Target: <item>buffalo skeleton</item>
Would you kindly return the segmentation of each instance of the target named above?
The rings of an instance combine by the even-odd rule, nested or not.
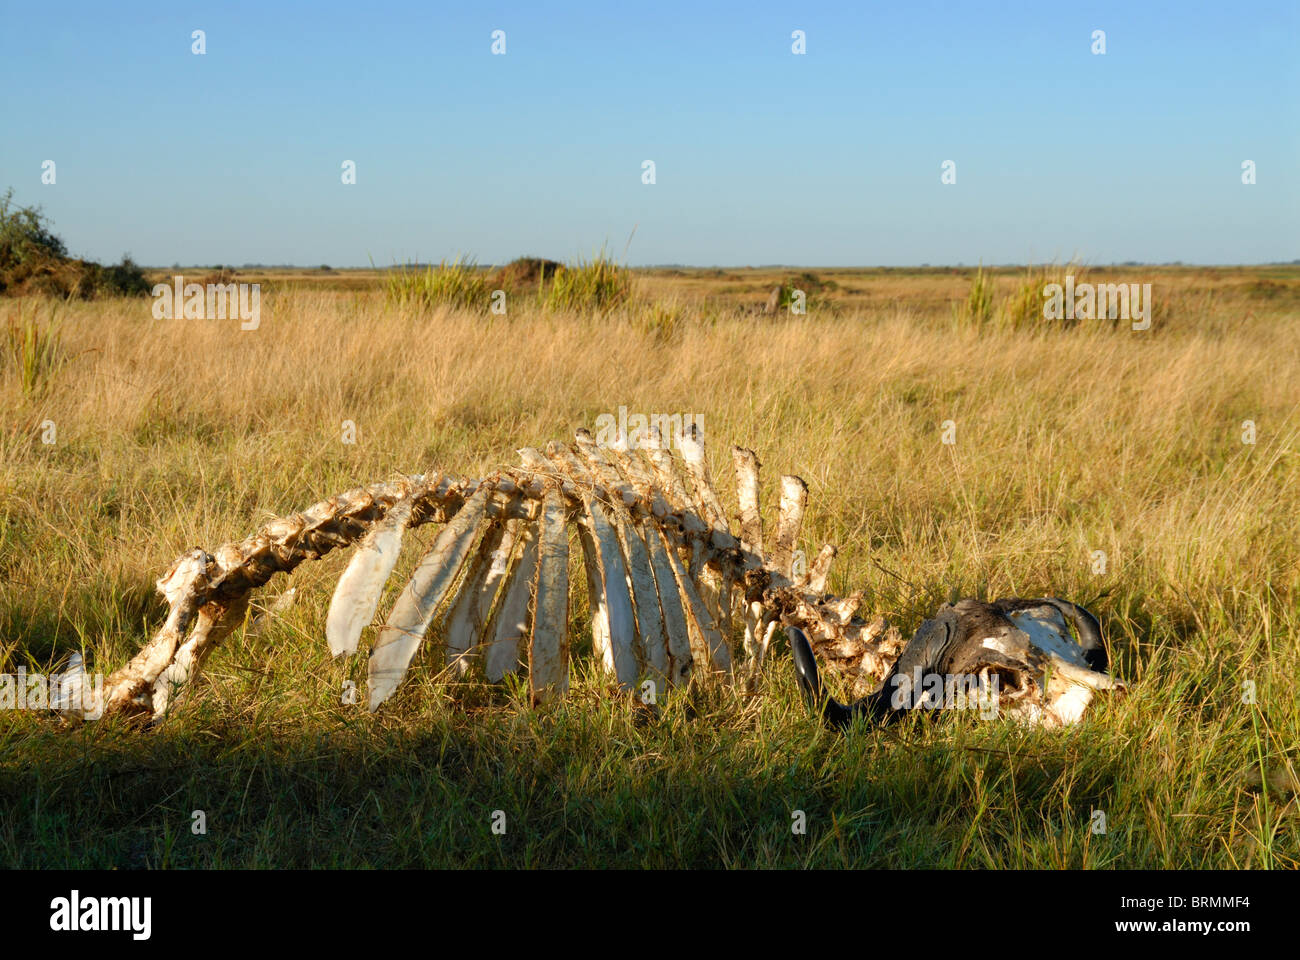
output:
[[[858,716],[880,721],[917,707],[953,707],[952,696],[898,698],[897,691],[923,676],[962,674],[997,692],[996,709],[1026,722],[1052,727],[1078,721],[1098,690],[1123,689],[1109,676],[1098,621],[1079,606],[1054,598],[947,604],[906,643],[882,618],[855,617],[863,595],[831,596],[825,586],[836,548],[826,544],[808,566],[796,548],[807,500],[807,485],[796,476],[782,476],[775,536],[766,540],[760,512],[759,460],[751,449],[732,448],[739,508],[734,531],[713,484],[701,438],[693,432],[678,439],[678,457],[653,433],[646,444],[601,445],[581,429],[574,443],[519,450],[521,465],[476,481],[447,474],[409,476],[345,492],[263,525],[255,535],[208,552],[196,548],[180,557],[156,584],[170,608],[164,624],[136,655],[92,694],[77,661],[75,682],[64,683],[63,712],[92,718],[111,712],[157,719],[196,676],[210,651],[246,620],[251,594],[277,575],[338,548],[356,548],[332,595],[325,635],[334,656],[354,655],[362,632],[374,618],[408,529],[430,523],[443,525],[389,611],[369,653],[367,703],[372,712],[393,695],[430,629],[442,639],[447,672],[462,677],[476,663],[489,682],[526,668],[531,699],[537,704],[566,693],[569,682],[570,528],[579,541],[595,654],[621,687],[634,692],[647,681],[673,688],[705,675],[753,680],[779,624],[788,628],[799,687],[812,707],[834,726]],[[817,656],[848,679],[858,700],[848,707],[827,696],[817,669]],[[733,623],[743,628],[743,650],[732,650]]]

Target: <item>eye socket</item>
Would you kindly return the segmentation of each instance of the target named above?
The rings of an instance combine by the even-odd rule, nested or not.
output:
[[[1003,665],[991,665],[987,668],[991,684],[995,678],[998,685],[999,694],[1003,696],[1021,696],[1033,687],[1025,671],[1014,670]]]

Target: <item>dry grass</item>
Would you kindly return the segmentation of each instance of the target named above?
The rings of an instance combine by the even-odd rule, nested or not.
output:
[[[893,277],[889,303],[773,320],[698,310],[714,296],[694,276],[663,284],[672,306],[629,306],[602,317],[529,309],[502,317],[450,308],[390,310],[380,291],[288,285],[263,297],[260,329],[241,333],[237,321],[153,321],[146,300],[61,306],[63,363],[36,394],[6,367],[0,385],[0,671],[49,669],[74,648],[106,672],[131,654],[161,613],[150,583],[181,550],[244,536],[263,519],[369,480],[439,467],[474,476],[513,461],[512,449],[563,436],[616,410],[702,414],[716,476],[729,477],[731,441],[760,452],[770,505],[779,472],[799,472],[812,488],[803,548],[839,544],[832,590],[867,589],[869,604],[909,631],[949,595],[1063,594],[1099,612],[1132,695],[1070,733],[1048,734],[954,721],[840,739],[820,733],[796,704],[787,659],[774,661],[755,702],[720,693],[648,726],[600,698],[604,682],[590,676],[568,706],[537,715],[478,687],[451,691],[420,675],[376,720],[339,706],[337,688],[364,665],[330,663],[322,638],[325,608],[341,556],[302,568],[295,579],[304,600],[257,640],[234,636],[164,733],[137,737],[106,723],[70,733],[37,714],[0,713],[0,797],[14,804],[0,831],[0,860],[26,865],[470,863],[712,865],[1266,866],[1298,864],[1295,794],[1262,792],[1300,738],[1295,679],[1300,672],[1299,352],[1294,271],[1160,274],[1153,330],[951,330],[951,302],[965,298],[970,278]],[[205,805],[224,810],[226,831],[206,846],[190,843],[188,810]],[[519,830],[505,846],[480,826],[493,808],[512,810]],[[814,810],[807,838],[789,835],[791,808]],[[827,271],[847,297],[871,280]],[[1091,810],[1106,810],[1109,834],[1090,833]],[[956,445],[939,442],[944,420],[956,422]],[[357,424],[357,444],[340,442],[344,419]],[[1242,421],[1257,424],[1257,443],[1242,444]],[[7,301],[0,311],[28,317],[34,307]],[[45,420],[57,424],[57,444],[41,444]],[[1106,574],[1092,573],[1094,550],[1109,555]],[[1242,704],[1244,680],[1254,681],[1257,704]],[[994,279],[1014,294],[1017,272]],[[417,810],[443,825],[425,833]]]

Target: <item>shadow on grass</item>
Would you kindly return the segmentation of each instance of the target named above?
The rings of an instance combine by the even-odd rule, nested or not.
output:
[[[24,718],[0,738],[6,757],[0,765],[0,863],[24,868],[456,867],[908,867],[1029,865],[1053,854],[1024,840],[1028,834],[1049,839],[1060,865],[1087,865],[1089,810],[1115,792],[1121,763],[1087,738],[1027,736],[1014,729],[981,730],[960,720],[900,725],[897,735],[867,730],[834,737],[776,704],[778,716],[715,726],[706,715],[636,722],[626,709],[560,709],[535,715],[503,710],[439,713],[422,729],[360,717],[319,733],[274,721],[251,730],[235,715],[140,732],[110,721],[64,730],[57,722]]]

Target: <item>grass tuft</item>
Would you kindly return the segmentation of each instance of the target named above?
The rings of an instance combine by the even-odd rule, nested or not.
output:
[[[388,271],[385,275],[385,291],[388,302],[399,307],[422,309],[443,305],[486,310],[490,296],[487,281],[474,260],[459,257],[450,262],[443,260],[437,267],[429,266],[423,269],[408,265]]]
[[[628,301],[632,292],[632,277],[629,269],[608,257],[603,250],[587,262],[580,258],[576,262],[556,271],[547,286],[544,282],[538,295],[548,310],[581,312],[592,311],[607,311]]]
[[[37,303],[31,303],[31,311],[27,311],[29,301],[19,300],[16,314],[10,316],[6,324],[3,344],[2,365],[8,374],[15,377],[24,396],[32,396],[41,392],[64,364],[66,357],[61,345],[60,324],[55,315],[55,307],[51,303],[44,321],[39,320]]]

